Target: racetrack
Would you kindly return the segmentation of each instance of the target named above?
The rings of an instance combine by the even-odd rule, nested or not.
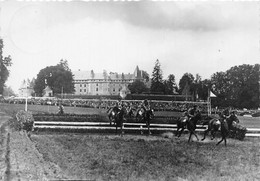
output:
[[[10,132],[10,140],[4,143],[7,143],[6,147],[9,152],[4,154],[9,161],[8,171],[9,174],[7,178],[17,180],[27,180],[31,178],[62,179],[67,179],[122,180],[225,180],[260,180],[260,155],[259,151],[260,147],[260,142],[259,138],[247,138],[243,141],[228,139],[227,147],[222,144],[218,146],[215,145],[219,139],[213,140],[207,139],[203,142],[195,140],[190,143],[187,142],[188,138],[186,133],[181,138],[177,138],[170,133],[153,136],[127,134],[122,137],[111,133],[87,134],[46,132],[32,133],[31,140],[25,135],[14,130]],[[15,105],[15,108],[0,105],[2,110],[5,110],[10,113],[23,107]],[[245,121],[241,116],[242,123],[251,126],[258,125],[255,120],[246,118]],[[42,106],[31,108],[37,110],[47,108]],[[101,110],[83,109],[91,113]],[[56,107],[52,107],[51,109],[56,109]]]

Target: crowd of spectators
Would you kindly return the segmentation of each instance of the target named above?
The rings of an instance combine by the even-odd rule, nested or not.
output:
[[[27,104],[36,105],[42,105],[59,106],[61,103],[63,106],[78,107],[94,108],[103,109],[108,109],[111,107],[115,106],[115,105],[118,100],[102,99],[68,99],[48,98],[44,98],[38,97],[40,98],[33,98],[27,99]],[[195,104],[199,106],[199,109],[203,112],[207,112],[207,106],[206,102],[196,102],[174,101],[149,101],[150,104],[152,108],[156,111],[177,111],[182,112],[187,110]],[[26,99],[22,98],[10,98],[6,99],[1,99],[2,104],[3,103],[16,104],[24,104],[26,103]],[[143,100],[122,100],[122,102],[124,102],[135,109],[137,109],[140,105],[142,101]]]

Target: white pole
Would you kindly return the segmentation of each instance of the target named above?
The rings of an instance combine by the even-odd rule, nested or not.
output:
[[[28,93],[28,87],[26,83],[26,96],[25,109],[26,113],[27,112],[27,108],[28,104],[27,106]]]

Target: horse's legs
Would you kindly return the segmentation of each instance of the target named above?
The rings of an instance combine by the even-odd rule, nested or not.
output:
[[[148,120],[147,119],[146,124],[148,128],[148,135],[151,135],[150,126],[150,121]]]
[[[191,136],[192,136],[192,132],[190,132],[190,134],[188,142],[190,142]]]
[[[111,120],[110,116],[108,116],[110,124],[111,127]]]
[[[196,133],[194,131],[193,133],[197,139],[198,142],[199,140],[199,139]]]
[[[222,135],[222,139],[215,145],[219,145],[224,139],[225,143],[225,147],[226,145],[226,136]]]
[[[121,132],[121,138],[123,135],[123,124],[122,122],[120,126]]]
[[[177,125],[177,129],[175,135],[176,136],[178,136],[179,131],[180,127],[178,126]]]
[[[180,137],[185,128],[183,127],[179,133],[178,137]]]
[[[211,130],[211,139],[212,141],[215,137],[215,131],[213,130]]]
[[[208,129],[204,131],[204,137],[200,140],[203,141],[206,137],[207,133],[209,132],[209,129]]]
[[[197,141],[199,141],[199,139],[194,130],[193,130],[189,132],[191,133],[190,134],[188,142],[190,141],[192,134],[197,138]]]

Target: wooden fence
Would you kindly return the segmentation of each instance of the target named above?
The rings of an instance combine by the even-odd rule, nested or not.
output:
[[[57,130],[62,131],[60,130],[67,131],[65,130],[80,132],[107,132],[111,133],[115,132],[116,127],[112,124],[111,126],[109,122],[87,121],[60,121],[56,119],[54,120],[48,121],[48,117],[47,116],[43,119],[39,120],[37,116],[35,118],[34,125],[34,129],[37,130]],[[159,134],[165,132],[174,132],[178,129],[176,124],[150,124],[150,130],[151,130],[153,134]],[[124,123],[123,128],[125,133],[131,133],[146,132],[147,128],[146,124],[142,123],[132,123],[126,122],[128,123]],[[256,128],[247,128],[247,131],[246,136],[249,137],[260,137],[260,129]],[[208,126],[198,125],[196,131],[198,132],[202,132],[206,130]],[[97,119],[99,118],[95,115],[89,115],[84,119]],[[165,119],[177,119],[174,117],[165,117]],[[157,118],[161,118],[163,117],[159,117]]]

